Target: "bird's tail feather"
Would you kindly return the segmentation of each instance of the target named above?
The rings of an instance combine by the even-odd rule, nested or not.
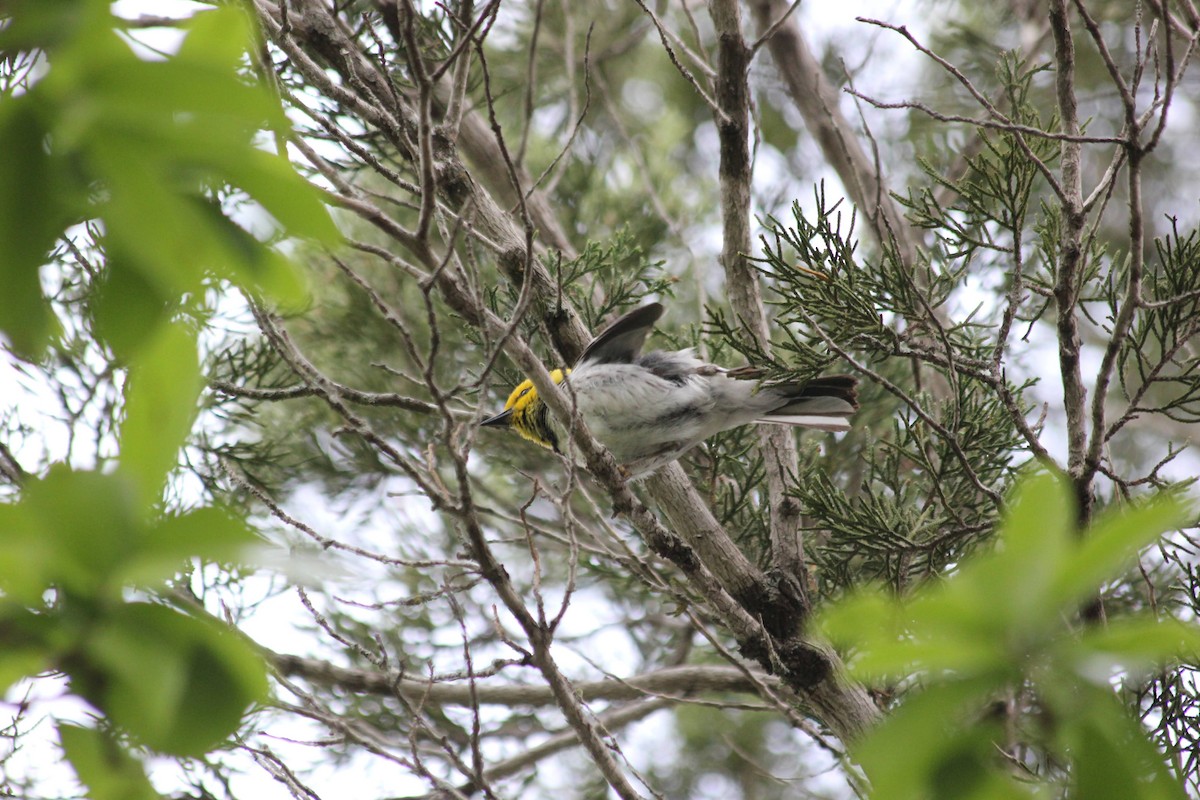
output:
[[[815,379],[805,384],[787,384],[771,386],[768,390],[780,396],[781,404],[762,416],[759,421],[835,431],[850,430],[850,425],[846,419],[858,409],[856,388],[857,380],[849,375],[834,375]]]
[[[852,429],[849,421],[838,416],[775,415],[771,415],[756,420],[757,422],[787,425],[834,432],[843,432]]]

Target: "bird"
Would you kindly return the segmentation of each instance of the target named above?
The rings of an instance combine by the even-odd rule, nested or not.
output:
[[[648,476],[713,435],[748,423],[771,423],[830,431],[849,431],[849,418],[858,408],[855,377],[831,374],[802,383],[762,382],[763,371],[752,367],[726,369],[698,358],[692,349],[642,352],[647,337],[664,312],[662,303],[652,302],[626,313],[601,332],[586,348],[572,368],[551,370],[551,380],[564,387],[592,435],[610,451],[628,479],[637,480]],[[529,379],[514,387],[501,412],[481,421],[481,426],[508,428],[528,440],[559,453],[570,435],[565,426],[555,418]]]

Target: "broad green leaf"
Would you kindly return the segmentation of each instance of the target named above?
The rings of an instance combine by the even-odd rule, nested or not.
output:
[[[160,605],[137,603],[125,605],[103,621],[86,643],[90,669],[102,676],[93,686],[90,699],[118,724],[148,746],[160,752],[184,756],[199,756],[215,747],[234,732],[249,707],[265,698],[266,685],[265,666],[257,652],[244,640],[210,620],[187,616]]]
[[[277,98],[260,85],[248,83],[233,70],[223,66],[174,58],[160,62],[145,62],[129,56],[87,76],[87,87],[101,107],[92,122],[92,134],[134,143],[155,153],[164,153],[181,166],[207,164],[221,171],[224,164],[238,163],[248,153],[263,152],[253,145],[260,130],[285,131],[289,128]],[[80,139],[80,146],[88,146],[87,140]]]
[[[148,280],[145,273],[136,268],[132,260],[124,256],[120,247],[110,243],[107,255],[107,268],[92,307],[97,334],[113,351],[117,359],[125,363],[133,361],[140,349],[167,321],[177,305],[177,295]]]
[[[30,357],[36,357],[52,335],[56,321],[42,293],[38,269],[46,262],[49,251],[70,220],[69,199],[71,192],[61,164],[48,150],[49,132],[36,112],[37,97],[27,96],[6,99],[0,106],[0,190],[0,317],[0,329],[18,352]]]
[[[55,465],[44,478],[31,481],[25,486],[19,504],[3,510],[0,520],[9,523],[0,527],[0,563],[8,567],[0,583],[16,597],[29,604],[37,604],[42,593],[54,583],[79,596],[94,597],[115,591],[118,587],[111,583],[112,574],[134,549],[144,533],[141,511],[134,498],[134,487],[118,475],[73,471],[64,465]]]
[[[142,61],[131,54],[126,58],[110,63],[87,77],[87,86],[103,104],[101,124],[112,129],[151,138],[162,137],[172,140],[175,130],[192,130],[211,125],[216,143],[249,145],[256,130],[285,121],[277,101],[264,88],[244,82],[232,68],[197,61],[185,62],[178,58],[157,62]],[[186,157],[200,154],[192,145],[185,145],[180,155]],[[147,130],[137,132],[140,126],[148,126]]]
[[[21,679],[34,676],[49,668],[52,663],[52,644],[48,641],[46,615],[35,613],[15,603],[9,598],[2,598],[0,602],[0,641],[3,645],[0,649],[0,695],[4,694],[11,685]]]
[[[864,769],[871,784],[874,797],[890,800],[993,797],[1029,798],[1034,794],[995,768],[994,742],[999,736],[999,725],[980,724],[979,720],[992,696],[992,686],[987,681],[955,681],[933,687],[908,699],[860,743],[852,748],[852,755]]]
[[[1139,776],[1123,758],[1124,748],[1117,746],[1102,728],[1090,724],[1082,726],[1076,737],[1074,782],[1077,797],[1117,797],[1133,800],[1141,797]]]
[[[1127,711],[1112,693],[1102,688],[1084,691],[1085,698],[1079,712],[1063,719],[1061,739],[1073,758],[1072,776],[1074,784],[1073,798],[1120,798],[1124,800],[1184,800],[1188,796],[1166,769],[1162,756],[1150,741],[1141,726]]]
[[[192,426],[197,410],[197,400],[201,387],[195,335],[182,324],[174,323],[162,327],[140,353],[131,368],[125,387],[125,416],[120,429],[120,473],[128,476],[139,486],[144,502],[154,502],[159,498],[168,472],[176,465],[179,451]]]
[[[1194,663],[1200,659],[1200,626],[1168,618],[1160,621],[1148,616],[1112,619],[1106,626],[1092,626],[1083,632],[1080,638],[1066,643],[1060,656],[1063,662],[1075,661],[1082,664],[1084,669],[1097,669],[1103,667],[1110,671],[1140,671],[1172,662],[1185,661]]]
[[[222,261],[221,275],[256,294],[265,292],[274,300],[289,307],[298,307],[307,300],[307,289],[296,266],[272,248],[264,245],[222,213],[214,204],[197,200],[197,209],[208,224],[212,243],[223,248],[226,254]]]
[[[1005,595],[993,599],[1009,605],[1019,617],[1045,617],[1044,598],[1057,572],[1061,569],[1073,542],[1076,524],[1075,501],[1068,478],[1052,469],[1040,469],[1022,476],[1013,491],[998,533],[1000,551],[993,566],[1005,584]]]
[[[906,601],[898,600],[881,590],[863,591],[821,612],[817,623],[828,637],[838,644],[854,647],[857,651],[849,666],[851,673],[863,679],[897,678],[910,674],[915,670],[952,671],[960,675],[991,675],[999,681],[1006,662],[1006,631],[996,629],[987,609],[964,603],[944,586],[927,588],[919,597]]]
[[[907,621],[907,615],[902,607],[880,587],[865,587],[823,609],[815,620],[815,624],[829,640],[837,646],[869,648],[895,639],[897,632],[902,631]]]
[[[38,516],[30,511],[27,504],[12,503],[0,505],[0,591],[8,598],[26,605],[38,605],[47,587],[56,577],[56,543],[44,528]]]
[[[197,178],[236,185],[256,199],[291,233],[332,243],[339,235],[316,190],[305,182],[282,155],[255,146],[255,133],[264,128],[288,130],[277,100],[262,87],[244,83],[234,72],[178,60],[149,64],[135,60],[112,67],[91,80],[105,113],[90,133],[90,147],[124,145],[139,152],[142,160],[156,156],[163,158],[160,166],[146,165],[153,171],[161,171],[165,183],[175,183],[191,169]]]
[[[193,557],[216,561],[231,561],[243,556],[250,546],[261,541],[245,522],[218,508],[207,507],[168,517],[150,530],[138,552],[122,571],[123,580],[132,583],[151,583],[176,573],[183,562]]]
[[[198,63],[224,66],[232,71],[240,67],[247,50],[255,46],[257,36],[248,14],[236,7],[228,6],[199,12],[193,15],[186,25],[188,33],[177,54],[177,58],[184,63]]]
[[[1158,539],[1164,533],[1195,522],[1195,511],[1179,497],[1169,494],[1161,494],[1141,503],[1108,510],[1089,527],[1070,559],[1056,574],[1049,599],[1057,608],[1070,608],[1079,604],[1106,581],[1115,577],[1132,563],[1138,551]]]
[[[291,234],[332,244],[338,240],[339,233],[328,211],[313,188],[296,173],[292,165],[276,154],[253,148],[247,148],[239,152],[227,152],[223,160],[214,163],[226,180],[244,190],[262,205]]]
[[[100,731],[61,722],[58,727],[60,741],[67,759],[74,769],[80,781],[87,787],[89,800],[157,800],[161,797],[153,788],[146,776],[140,763],[129,755],[113,738]]]
[[[36,676],[49,668],[50,664],[50,657],[44,648],[30,646],[26,647],[12,647],[6,646],[0,653],[0,692],[6,692],[8,688],[18,681],[28,677]]]
[[[198,291],[205,277],[222,276],[252,290],[264,292],[287,305],[298,305],[306,298],[305,288],[294,265],[229,219],[215,204],[199,195],[199,172],[193,186],[170,184],[177,175],[157,176],[148,158],[135,170],[127,170],[114,182],[104,211],[108,226],[108,237],[123,258],[121,266],[132,266],[140,272],[142,280],[167,299]],[[129,158],[127,141],[114,148],[95,148],[106,165]],[[294,173],[279,194],[295,197],[307,195],[309,187],[298,183]],[[321,215],[325,213],[315,200],[311,203]],[[148,217],[154,220],[154,226],[144,224]],[[225,180],[226,175],[214,175],[214,179]],[[267,155],[256,151],[255,159]]]
[[[86,6],[97,7],[98,3],[85,4],[77,0],[6,0],[4,7],[6,25],[0,31],[0,51],[17,51],[39,49],[53,49],[62,42],[72,40],[93,21],[96,15],[84,13]]]
[[[60,39],[51,59],[51,68],[37,85],[38,90],[45,90],[62,109],[62,117],[56,131],[56,143],[71,149],[81,138],[86,138],[86,130],[97,116],[103,115],[104,110],[91,101],[91,93],[86,87],[90,77],[105,70],[111,64],[125,62],[135,58],[127,42],[118,35],[109,4],[92,0],[66,0],[72,7],[66,29],[72,33]]]
[[[103,332],[124,359],[146,339],[183,296],[197,293],[207,277],[225,277],[294,307],[305,299],[304,285],[288,260],[223,217],[214,221],[210,202],[197,200],[215,186],[230,185],[244,190],[291,233],[331,243],[338,234],[316,191],[299,176],[283,156],[260,149],[255,140],[263,129],[282,133],[290,127],[276,96],[239,74],[244,53],[255,42],[245,13],[234,8],[197,14],[178,55],[159,62],[139,59],[117,35],[106,3],[79,3],[77,16],[88,20],[51,60],[52,67],[27,96],[9,99],[0,114],[0,226],[0,285],[0,328],[20,352],[35,353],[53,332],[55,320],[41,291],[37,272],[54,240],[70,221],[91,217],[102,218],[114,265],[106,278],[111,288],[97,308]],[[88,208],[83,191],[73,191],[64,164],[70,162],[84,184],[101,187],[99,207]]]
[[[1020,647],[1058,621],[1057,614],[1047,613],[1047,597],[1055,573],[1066,559],[1072,542],[1073,506],[1068,481],[1056,471],[1039,470],[1027,473],[1016,485],[996,537],[995,550],[974,555],[939,589],[944,595],[928,612],[938,619],[951,620],[958,616],[957,627],[986,639],[995,639],[998,647]],[[932,593],[922,592],[921,602],[934,602]]]
[[[179,177],[157,167],[156,160],[165,156],[154,142],[138,149],[132,142],[99,139],[89,148],[90,165],[95,173],[105,176],[109,197],[100,210],[106,222],[106,238],[121,257],[123,266],[131,266],[166,299],[177,300],[180,295],[197,291],[204,277],[225,254],[212,243],[207,219],[201,215],[191,197],[180,193]]]
[[[1005,625],[1010,618],[997,612],[996,604],[987,602],[987,596],[975,596],[976,585],[970,585],[970,575],[959,575],[945,585],[922,593],[908,602],[911,618],[910,635],[897,640],[898,645],[909,643],[921,657],[921,663],[934,670],[949,670],[962,674],[988,674],[993,676],[1003,672],[1012,654],[1008,651],[1014,637],[1011,629]]]

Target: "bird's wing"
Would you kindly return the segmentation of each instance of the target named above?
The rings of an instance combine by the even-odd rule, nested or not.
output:
[[[610,325],[591,342],[580,357],[578,363],[590,362],[595,363],[629,363],[634,361],[640,353],[647,336],[664,311],[663,306],[658,303],[650,303],[626,314]]]
[[[695,357],[691,348],[678,351],[653,351],[643,354],[636,359],[636,364],[656,376],[677,385],[683,385],[697,375],[714,375],[722,372],[721,368],[706,363]]]

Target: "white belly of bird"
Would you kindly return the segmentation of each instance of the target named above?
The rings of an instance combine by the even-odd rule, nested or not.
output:
[[[759,413],[745,404],[730,404],[720,402],[735,382],[721,376],[692,375],[681,383],[660,378],[633,364],[605,364],[578,368],[572,373],[566,386],[591,432],[623,464],[652,458],[657,467],[672,460],[691,447],[718,432],[754,419]],[[737,409],[737,413],[728,413],[729,408]]]

